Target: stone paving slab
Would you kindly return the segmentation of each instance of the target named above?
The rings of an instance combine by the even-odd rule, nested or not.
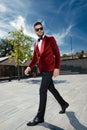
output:
[[[54,79],[53,77],[53,79],[56,87],[66,101],[68,101],[70,105],[68,109],[67,110],[66,114],[59,114],[60,109],[61,109],[59,105],[55,99],[49,91],[48,92],[47,104],[45,116],[45,122],[37,125],[37,126],[30,127],[26,126],[26,124],[29,120],[33,119],[36,113],[37,113],[39,101],[39,89],[41,78],[42,77],[25,79],[19,81],[15,80],[13,80],[10,82],[6,81],[0,82],[0,130],[87,130],[87,75],[60,75],[60,76]]]

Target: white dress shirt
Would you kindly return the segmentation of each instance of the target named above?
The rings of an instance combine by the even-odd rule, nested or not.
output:
[[[41,48],[42,41],[44,37],[44,34],[42,38],[39,42],[38,40],[38,46],[40,52]]]
[[[38,43],[39,52],[41,50],[42,38]]]

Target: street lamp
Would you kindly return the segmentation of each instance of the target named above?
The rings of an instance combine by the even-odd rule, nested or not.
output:
[[[70,36],[70,40],[71,52],[71,56],[73,60],[73,52],[72,41],[72,36]]]

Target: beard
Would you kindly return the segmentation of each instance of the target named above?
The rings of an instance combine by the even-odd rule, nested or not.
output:
[[[44,31],[42,34],[38,34],[38,37],[43,37],[44,33]]]

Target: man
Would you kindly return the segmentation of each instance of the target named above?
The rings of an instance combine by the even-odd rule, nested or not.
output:
[[[44,32],[43,27],[41,22],[36,22],[34,25],[35,32],[37,35],[39,39],[38,39],[34,45],[34,53],[33,58],[31,62],[27,68],[25,70],[25,75],[29,75],[29,73],[35,65],[37,62],[40,73],[41,71],[42,79],[41,84],[39,92],[40,92],[40,100],[39,105],[38,112],[34,119],[33,120],[28,122],[27,125],[29,126],[33,126],[39,124],[37,123],[41,123],[44,122],[44,118],[46,105],[47,95],[47,90],[49,90],[53,95],[56,99],[60,105],[62,109],[59,113],[61,114],[65,113],[66,109],[69,105],[61,96],[54,86],[52,78],[53,75],[55,77],[59,75],[60,67],[60,53],[58,47],[54,38],[55,37],[49,36],[44,35]]]

